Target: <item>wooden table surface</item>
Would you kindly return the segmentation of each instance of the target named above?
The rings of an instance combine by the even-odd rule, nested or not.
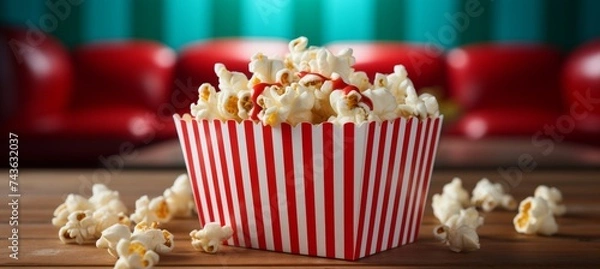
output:
[[[481,177],[487,177],[498,182],[502,179],[496,170],[473,171],[457,170],[436,170],[433,174],[433,179],[423,223],[416,243],[391,250],[353,262],[231,247],[225,247],[218,253],[213,255],[194,251],[190,244],[188,233],[199,226],[195,218],[174,220],[162,226],[175,234],[176,247],[173,252],[161,255],[158,267],[176,267],[180,268],[201,266],[262,267],[341,267],[456,266],[511,266],[515,265],[553,267],[559,266],[576,268],[600,266],[600,172],[591,170],[575,171],[552,170],[528,172],[512,191],[518,201],[532,194],[537,185],[542,184],[555,186],[562,190],[568,212],[565,216],[558,218],[559,233],[551,237],[520,235],[513,230],[512,219],[517,212],[496,211],[484,214],[485,223],[479,230],[481,249],[471,253],[454,253],[433,238],[432,229],[437,223],[430,208],[431,194],[441,192],[442,185],[448,182],[455,176],[462,177],[466,188],[470,191]],[[17,261],[9,258],[8,246],[11,229],[8,223],[11,212],[6,181],[1,189],[3,200],[0,210],[0,239],[2,237],[0,266],[15,267],[113,267],[115,259],[104,250],[98,249],[93,245],[63,245],[57,237],[58,229],[51,225],[53,210],[63,201],[65,194],[74,193],[90,196],[89,188],[93,182],[105,183],[111,188],[120,192],[122,199],[132,211],[136,199],[142,195],[159,196],[183,170],[150,170],[118,171],[94,170],[21,170],[19,180],[19,257]]]

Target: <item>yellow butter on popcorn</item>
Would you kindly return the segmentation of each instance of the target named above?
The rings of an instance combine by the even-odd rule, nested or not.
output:
[[[219,223],[213,222],[205,224],[203,228],[199,230],[195,230],[191,231],[189,235],[190,235],[194,249],[202,251],[209,253],[216,253],[219,249],[221,245],[222,241],[228,240],[233,234],[233,229],[229,226],[221,226]]]
[[[72,213],[76,211],[80,211],[93,210],[95,206],[82,196],[75,194],[69,194],[65,200],[65,202],[60,205],[56,208],[54,212],[54,216],[52,220],[53,225],[57,227],[61,227],[65,225],[68,221],[68,216]]]
[[[163,196],[154,197],[151,201],[146,194],[137,200],[135,204],[136,205],[135,212],[129,218],[136,223],[147,222],[145,223],[160,222],[168,222],[172,217],[172,215],[166,200]]]
[[[119,258],[115,264],[114,269],[152,268],[159,260],[159,255],[155,252],[147,248],[142,242],[136,240],[122,239],[118,242],[116,249]]]
[[[554,215],[546,200],[540,197],[528,197],[521,202],[519,206],[519,212],[512,221],[517,232],[525,234],[529,234],[552,235],[558,232],[558,225],[555,220]]]
[[[516,202],[512,196],[505,193],[503,188],[501,184],[497,183],[493,184],[486,178],[482,178],[476,185],[472,192],[471,202],[474,206],[481,207],[485,212],[489,212],[493,210],[499,206],[507,210],[515,210],[517,206]]]
[[[534,192],[534,197],[539,197],[545,199],[548,205],[548,206],[555,216],[561,216],[565,214],[567,210],[565,205],[561,204],[563,199],[562,194],[558,189],[554,187],[550,187],[542,185],[536,188]]]

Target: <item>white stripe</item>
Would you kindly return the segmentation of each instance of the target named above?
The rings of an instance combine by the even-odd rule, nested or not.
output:
[[[308,254],[308,240],[306,220],[306,206],[305,187],[304,180],[305,178],[303,169],[302,138],[301,126],[299,125],[292,128],[293,155],[294,173],[293,177],[294,179],[294,185],[296,200],[297,226],[298,230],[299,252],[302,254]]]
[[[383,144],[383,153],[381,160],[382,164],[380,174],[380,178],[377,180],[379,184],[379,192],[377,195],[377,201],[375,213],[374,231],[373,236],[371,240],[373,240],[371,247],[371,254],[372,254],[378,251],[377,246],[377,239],[379,236],[380,231],[379,226],[380,226],[383,208],[383,199],[385,188],[386,177],[388,166],[388,162],[390,153],[391,129],[389,123],[386,132],[385,140],[379,142]],[[384,129],[380,129],[381,131]]]
[[[360,210],[362,194],[362,188],[365,183],[364,178],[364,173],[366,165],[366,158],[365,160],[366,153],[369,124],[365,123],[356,128],[355,133],[355,141],[354,145],[355,149],[354,154],[354,198],[353,202],[354,208],[354,213],[353,246],[353,256],[356,251],[357,246],[358,248],[358,242],[363,239],[358,237],[359,222],[364,222],[364,220],[360,220]]]
[[[411,194],[409,197],[409,205],[408,209],[407,216],[414,217],[414,208],[416,193],[416,188],[418,184],[418,175],[417,171],[419,171],[421,165],[420,160],[422,152],[424,136],[423,134],[424,126],[422,126],[420,132],[419,131],[420,136],[418,146],[419,144],[419,148],[415,148],[415,152],[417,155],[416,159],[415,168],[413,172],[413,176],[409,179],[413,181],[410,192]],[[407,243],[411,235],[408,233],[412,223],[407,223],[407,227],[406,227],[404,235],[403,245]],[[417,120],[416,124],[420,124]],[[410,222],[410,218],[408,219]]]
[[[343,161],[343,141],[343,128],[333,128],[333,133],[334,143],[333,147],[334,179],[334,193],[329,195],[334,195],[334,204],[335,250],[335,258],[344,258],[344,233],[345,229],[344,214],[343,207],[344,209],[344,183],[343,172],[344,168]]]
[[[324,197],[325,197],[324,190],[324,169],[322,124],[313,128],[312,136],[313,140],[313,170],[315,206],[316,239],[317,241],[317,256],[326,256],[325,224]]]
[[[225,187],[224,182],[225,178],[224,176],[224,172],[221,165],[221,158],[217,136],[221,136],[221,133],[218,133],[215,127],[213,122],[210,122],[209,127],[211,134],[211,141],[213,150],[212,152],[215,162],[217,178],[217,186],[221,199],[217,202],[215,206],[217,209],[222,208],[224,219],[220,221],[222,225],[230,225],[231,223],[229,216],[228,205]]]
[[[203,127],[208,124],[208,121],[202,121],[202,124],[199,130],[200,140],[202,147],[203,151],[202,153],[205,158],[205,165],[207,176],[206,180],[207,184],[206,188],[208,188],[209,194],[207,198],[211,200],[212,210],[214,217],[211,221],[213,221],[221,223],[222,221],[219,216],[219,209],[218,205],[220,201],[216,200],[216,190],[213,181],[214,178],[217,178],[217,175],[213,175],[213,173],[210,160],[215,158],[214,152],[210,152],[208,148],[208,143],[213,143],[207,140],[208,136]],[[209,127],[209,132],[211,136],[215,135]]]
[[[238,237],[239,242],[240,246],[244,246],[244,239],[243,232],[241,215],[239,205],[240,204],[238,198],[236,180],[241,180],[236,178],[234,167],[232,147],[231,147],[229,130],[226,122],[221,124],[221,128],[224,145],[224,149],[225,153],[224,160],[226,160],[227,171],[229,176],[229,184],[230,188],[229,191],[232,198],[233,210],[236,227],[234,227],[235,231],[234,235]],[[233,245],[233,240],[231,238],[228,242]]]
[[[430,127],[426,135],[426,139],[423,142],[427,144],[423,147],[424,149],[424,155],[423,162],[421,165],[421,172],[419,180],[419,186],[417,190],[417,196],[415,201],[416,205],[413,213],[415,217],[414,217],[412,225],[413,225],[413,233],[411,236],[410,240],[412,243],[416,239],[417,231],[417,227],[420,222],[419,216],[421,203],[420,201],[423,194],[422,190],[425,179],[425,173],[428,167],[426,167],[429,154],[430,142],[433,130],[431,123],[429,119],[427,119],[427,125]]]
[[[257,214],[262,214],[266,249],[270,250],[274,250],[273,230],[270,203],[270,196],[268,190],[268,184],[266,172],[269,167],[267,166],[265,156],[264,145],[270,141],[264,141],[263,134],[263,128],[261,124],[254,124],[254,136],[255,140],[254,143],[256,150],[256,158],[258,177],[260,199],[262,212],[257,212]]]
[[[286,184],[285,179],[284,159],[282,143],[282,135],[281,128],[272,128],[273,144],[276,178],[276,182],[277,184],[276,189],[278,196],[278,205],[280,217],[282,245],[282,250],[285,252],[290,252],[291,250],[289,226],[286,191],[285,188]]]
[[[388,206],[386,214],[385,223],[383,231],[384,231],[382,243],[382,250],[387,249],[390,233],[394,231],[397,227],[391,227],[392,218],[393,212],[396,193],[396,189],[398,184],[398,176],[400,164],[402,160],[398,159],[402,152],[402,144],[403,134],[402,129],[403,121],[399,120],[393,121],[392,131],[394,127],[400,125],[398,129],[398,136],[396,141],[391,141],[392,143],[396,143],[396,151],[394,155],[390,164],[392,165],[392,172],[390,180],[391,180],[389,197],[387,202]]]
[[[370,123],[374,125],[372,149],[371,154],[371,160],[369,165],[370,167],[370,175],[368,175],[369,185],[367,189],[365,217],[364,220],[362,243],[361,247],[360,256],[366,256],[366,251],[367,242],[371,240],[368,236],[368,231],[374,228],[370,227],[370,222],[371,214],[373,211],[373,205],[372,200],[374,195],[375,177],[375,173],[377,161],[379,138],[380,128],[380,124],[374,123]],[[365,170],[367,169],[365,166]]]
[[[415,145],[415,141],[416,128],[415,119],[410,119],[413,123],[412,122],[410,133],[409,131],[409,136],[403,139],[408,139],[407,153],[404,161],[405,165],[404,173],[402,176],[402,183],[400,200],[399,209],[396,222],[399,227],[395,232],[393,244],[396,246],[400,244],[399,240],[401,236],[400,232],[401,232],[405,225],[403,225],[402,221],[405,217],[406,212],[404,211],[405,203],[407,198],[408,190],[407,192],[408,185],[410,178],[410,173],[412,162],[412,157],[414,150]]]
[[[249,158],[246,146],[248,143],[252,143],[254,141],[248,141],[245,134],[246,134],[245,129],[243,124],[237,124],[238,129],[237,134],[240,147],[240,152],[241,168],[243,185],[244,189],[246,210],[248,218],[249,236],[251,243],[252,248],[258,248],[258,242],[256,224],[256,218],[254,210],[253,202],[252,185],[250,178],[249,163]]]
[[[208,212],[208,208],[203,181],[205,180],[200,167],[206,164],[202,163],[199,157],[200,152],[197,149],[197,142],[200,139],[194,135],[194,126],[199,125],[199,121],[192,121],[186,122],[191,150],[193,163],[197,178],[196,182],[197,182],[198,193],[200,197],[201,210],[204,217],[203,217],[206,222],[209,222],[210,220]],[[202,227],[207,223],[201,223]]]
[[[208,148],[205,148],[208,154],[209,155],[204,155],[214,160],[216,171],[214,171],[215,174],[211,176],[209,181],[209,185],[212,191],[211,193],[214,201],[213,206],[213,211],[215,215],[215,219],[220,223],[225,223],[227,219],[224,215],[222,220],[220,215],[219,217],[219,209],[227,208],[226,199],[217,200],[217,191],[219,191],[219,195],[221,195],[221,198],[225,198],[225,194],[220,190],[218,190],[220,182],[223,182],[223,173],[220,168],[221,168],[218,164],[220,163],[219,158],[219,149],[215,146],[217,146],[217,138],[216,140],[217,133],[213,124],[211,124],[209,120],[204,123],[208,125],[208,130],[210,133],[210,141],[206,140],[212,147],[212,152],[208,152]],[[205,136],[205,139],[208,139],[208,136]],[[213,172],[211,168],[211,175]],[[216,178],[216,182],[212,182],[215,180]]]

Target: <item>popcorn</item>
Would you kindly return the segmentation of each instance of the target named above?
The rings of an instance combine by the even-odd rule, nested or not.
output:
[[[113,191],[109,189],[103,184],[94,184],[92,188],[92,196],[88,199],[91,204],[94,205],[94,209],[97,210],[101,208],[106,208],[116,214],[121,213],[127,213],[127,208],[120,199],[118,191]]]
[[[145,222],[140,222],[135,226],[134,231],[131,238],[133,240],[137,240],[144,243],[149,249],[154,251],[158,253],[164,253],[172,251],[174,247],[174,235],[165,229],[157,229],[158,223],[153,222],[149,225]]]
[[[65,225],[68,221],[68,216],[72,213],[76,211],[81,211],[92,210],[94,207],[92,203],[91,203],[85,198],[79,195],[73,194],[69,194],[65,200],[65,202],[57,207],[54,212],[54,217],[52,220],[53,225],[57,227],[61,227]]]
[[[479,216],[479,215],[475,208],[472,207],[465,210],[460,210],[460,213],[452,216],[445,224],[439,225],[434,228],[434,237],[449,246],[452,251],[459,252],[467,252],[476,250],[480,248],[479,239],[475,229],[483,224],[483,218]]]
[[[73,212],[68,216],[68,220],[66,224],[62,227],[60,229],[58,234],[61,241],[66,244],[76,243],[81,245],[91,240],[95,239],[96,227],[96,223],[93,218],[91,210],[82,211],[78,210]]]
[[[221,227],[220,223],[212,222],[207,224],[200,230],[194,230],[190,232],[190,236],[192,240],[192,245],[194,249],[203,251],[209,253],[216,253],[219,249],[222,241],[229,239],[233,234],[233,230],[230,226],[225,226]]]
[[[562,196],[561,191],[554,187],[549,187],[542,185],[536,188],[534,193],[534,197],[539,197],[545,199],[548,205],[548,206],[555,216],[563,216],[566,212],[566,205],[560,204],[562,201]]]
[[[308,40],[303,36],[289,42],[289,53],[284,59],[270,58],[261,53],[253,54],[248,68],[253,74],[249,81],[243,73],[231,72],[222,64],[215,64],[215,72],[219,78],[220,91],[207,84],[203,84],[198,88],[199,96],[198,102],[190,106],[190,113],[197,119],[242,121],[246,120],[259,121],[266,125],[276,126],[282,123],[296,125],[302,122],[317,124],[328,121],[338,124],[349,122],[359,124],[366,121],[380,121],[391,120],[401,117],[417,117],[421,119],[439,116],[439,108],[436,98],[429,94],[418,95],[403,65],[396,65],[392,74],[377,74],[372,85],[365,72],[355,72],[353,66],[355,62],[352,49],[345,49],[335,55],[326,49],[317,47],[308,47]]]
[[[442,194],[435,194],[433,197],[432,206],[434,214],[438,219],[441,223],[445,223],[448,219],[454,215],[459,213],[463,207],[465,207],[470,204],[468,192],[462,187],[462,179],[455,177],[450,183],[444,185],[443,189]]]
[[[163,195],[164,196],[170,211],[173,217],[187,217],[191,216],[194,206],[193,195],[189,179],[187,174],[182,174],[177,177],[172,186],[164,191]]]
[[[312,118],[311,110],[314,103],[314,95],[306,90],[307,88],[297,83],[294,83],[289,86],[274,86],[268,87],[258,99],[258,102],[264,104],[262,111],[259,113],[258,118],[264,122],[267,125],[275,126],[285,122],[295,125],[301,122],[310,122]]]
[[[342,91],[333,91],[330,95],[330,103],[332,108],[335,112],[336,116],[330,117],[329,121],[341,125],[348,122],[353,122],[357,124],[367,121],[369,112],[371,110],[369,105],[368,97],[364,97],[357,89],[350,89]]]
[[[482,178],[477,184],[472,193],[471,203],[476,206],[480,207],[486,212],[491,211],[499,205],[505,209],[510,210],[516,209],[516,202],[512,196],[508,194],[505,194],[501,184],[497,183],[493,184],[486,178]]]
[[[553,213],[546,200],[540,197],[528,197],[519,204],[519,212],[513,220],[514,226],[517,232],[527,234],[536,234],[547,235],[547,236],[555,234],[558,230],[558,225],[555,220]]]
[[[473,228],[466,225],[462,225],[457,227],[451,227],[444,225],[440,225],[434,228],[434,234],[436,238],[441,241],[445,244],[449,246],[450,250],[457,252],[468,252],[480,249],[479,238],[476,232]]]
[[[115,264],[114,268],[118,269],[141,268],[151,268],[158,263],[159,259],[159,255],[155,252],[149,249],[141,242],[136,240],[122,239],[118,242],[116,250],[119,258]]]
[[[462,208],[461,204],[459,200],[454,199],[447,195],[434,194],[432,200],[432,206],[434,215],[441,223],[445,223],[448,219],[454,215],[459,213]]]
[[[165,198],[162,196],[155,197],[151,201],[146,194],[136,201],[136,208],[134,213],[130,217],[131,220],[137,223],[145,222],[149,223],[156,222],[165,222],[169,221],[172,217],[171,212]]]
[[[96,223],[96,238],[99,238],[104,230],[116,224],[121,224],[127,226],[131,226],[131,221],[123,212],[116,214],[108,208],[104,207],[93,212],[92,217]]]
[[[459,177],[455,177],[451,182],[445,185],[444,185],[442,193],[450,198],[454,200],[457,200],[463,206],[461,207],[466,207],[470,205],[470,203],[469,194],[467,190],[463,188],[462,181]]]
[[[102,231],[100,238],[96,242],[96,247],[98,248],[107,249],[110,255],[114,257],[118,258],[119,256],[116,249],[118,244],[120,240],[125,239],[130,239],[131,235],[132,235],[129,226],[124,225],[120,224],[115,224]]]
[[[214,87],[208,83],[203,83],[198,90],[199,98],[197,103],[192,103],[190,106],[190,114],[198,119],[207,119],[211,120],[216,119],[221,119],[223,118],[219,112],[218,108],[218,102],[217,100],[218,96]]]

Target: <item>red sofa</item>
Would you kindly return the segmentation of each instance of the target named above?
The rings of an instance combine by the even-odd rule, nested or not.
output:
[[[287,52],[287,43],[282,40],[254,40],[234,39],[214,40],[192,44],[181,50],[179,55],[164,45],[148,41],[128,41],[87,44],[68,52],[54,37],[46,36],[33,40],[26,30],[0,28],[0,54],[2,58],[0,72],[2,91],[0,115],[0,130],[19,134],[21,158],[26,164],[52,166],[63,164],[68,166],[98,164],[111,155],[134,156],[134,148],[176,137],[171,117],[174,112],[184,113],[197,98],[197,87],[203,82],[218,84],[213,68],[215,62],[223,62],[232,70],[248,72],[248,59],[257,51],[282,55]],[[493,136],[532,136],[547,126],[555,127],[569,115],[572,104],[581,101],[581,96],[595,100],[600,97],[600,41],[595,41],[581,47],[566,57],[551,47],[540,45],[483,44],[461,47],[444,54],[419,45],[381,42],[359,43],[336,43],[326,46],[334,52],[343,47],[353,47],[357,60],[355,69],[366,71],[371,77],[376,72],[390,73],[397,62],[404,64],[417,87],[441,87],[442,101],[453,100],[462,108],[463,114],[458,121],[445,128],[446,135],[457,135],[475,139]],[[585,107],[586,117],[577,119],[572,128],[560,135],[567,139],[596,144],[600,133],[600,104],[593,102]]]
[[[2,62],[2,94],[1,130],[18,134],[21,165],[43,166],[93,164],[112,154],[132,154],[132,148],[174,136],[172,128],[158,117],[157,110],[160,104],[168,104],[171,92],[176,55],[172,50],[161,44],[145,41],[110,42],[83,46],[74,50],[71,54],[53,37],[45,35],[34,41],[24,29],[1,28],[0,51],[7,56]]]

